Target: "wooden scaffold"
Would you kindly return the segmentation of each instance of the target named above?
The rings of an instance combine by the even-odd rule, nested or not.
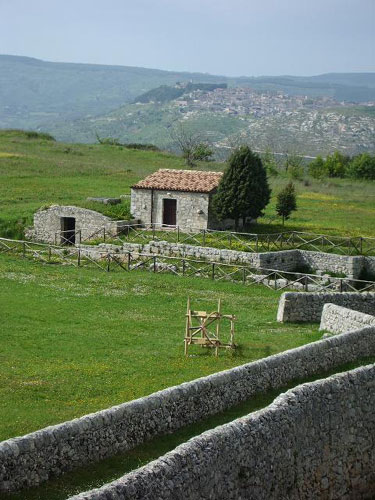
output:
[[[201,345],[202,347],[215,348],[215,356],[218,356],[218,352],[219,348],[234,349],[236,346],[234,342],[234,323],[236,319],[235,315],[225,315],[221,313],[221,299],[218,300],[218,304],[217,311],[209,313],[205,311],[197,311],[191,310],[190,301],[190,296],[187,302],[186,325],[185,336],[184,340],[185,346],[185,356],[188,356],[188,349],[190,345]],[[230,321],[230,338],[229,342],[223,342],[220,338],[220,328],[222,319]]]

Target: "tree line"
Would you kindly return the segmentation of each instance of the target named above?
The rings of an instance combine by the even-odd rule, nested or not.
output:
[[[301,179],[306,171],[313,178],[320,180],[326,178],[348,178],[370,180],[375,180],[375,154],[365,152],[351,157],[340,152],[336,151],[324,158],[320,155],[313,160],[306,164],[303,156],[295,153],[285,153],[285,157],[282,161],[278,161],[270,150],[267,150],[262,156],[263,161],[269,175],[274,176],[278,175],[280,171],[284,170],[292,178]]]

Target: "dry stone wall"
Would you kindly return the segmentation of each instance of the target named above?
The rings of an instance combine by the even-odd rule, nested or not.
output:
[[[314,293],[292,292],[285,292],[280,298],[277,316],[277,320],[281,322],[320,322],[324,304],[331,303],[368,314],[375,315],[375,293],[357,293],[353,292],[335,293]]]
[[[350,331],[359,329],[368,326],[375,326],[375,316],[367,314],[330,303],[324,304],[322,315],[321,317],[320,330],[325,330],[329,332],[324,335],[324,337],[334,334],[339,334]],[[375,306],[374,311],[375,313]]]
[[[163,390],[146,397],[126,403],[61,424],[45,428],[22,437],[14,438],[0,443],[0,491],[10,491],[39,484],[53,475],[57,475],[89,462],[97,461],[121,451],[125,451],[157,435],[165,434],[206,417],[220,412],[265,391],[282,386],[293,380],[304,378],[368,356],[375,356],[375,326],[362,329],[319,341],[228,370]],[[272,450],[272,439],[267,442]],[[262,439],[262,448],[267,443]],[[196,461],[193,454],[191,460]],[[252,460],[257,461],[254,455]]]
[[[303,500],[312,499],[341,500],[373,498],[375,486],[375,414],[373,410],[375,403],[375,365],[369,365],[358,369],[311,383],[301,385],[280,396],[267,408],[204,433],[147,465],[101,488],[72,497],[70,500],[104,500],[111,499],[134,500],[239,500],[251,499],[262,500]]]
[[[375,257],[346,256],[301,250],[291,250],[257,253],[231,250],[162,241],[152,241],[146,244],[141,244],[126,242],[120,247],[116,245],[99,245],[97,249],[99,252],[108,251],[115,251],[120,253],[129,252],[133,254],[150,254],[201,259],[216,262],[250,265],[260,269],[273,269],[283,271],[294,271],[306,266],[315,271],[328,272],[340,274],[356,280],[364,269],[375,270]],[[95,248],[89,247],[90,252],[95,254]]]

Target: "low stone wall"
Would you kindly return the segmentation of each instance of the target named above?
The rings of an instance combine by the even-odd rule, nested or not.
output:
[[[350,256],[342,255],[320,252],[303,250],[299,250],[301,262],[304,265],[313,270],[318,270],[324,272],[330,272],[338,274],[343,274],[349,278],[358,279],[361,272],[367,264],[363,256]]]
[[[332,334],[339,334],[350,331],[359,329],[368,326],[375,326],[375,316],[367,314],[330,303],[324,304],[322,315],[321,317],[320,330],[325,330],[331,333],[324,334],[324,337],[329,336]]]
[[[259,253],[239,251],[178,243],[171,243],[164,241],[152,241],[145,244],[141,244],[126,242],[120,247],[113,245],[99,245],[99,248],[112,251],[148,254],[191,258],[219,262],[249,265],[261,269],[273,269],[283,271],[295,271],[303,267],[307,267],[313,271],[327,272],[341,274],[353,279],[357,279],[362,271],[366,268],[375,270],[375,258],[359,256],[348,256],[301,250],[289,250],[273,252],[263,252]],[[91,252],[95,251],[91,246]]]
[[[151,395],[61,424],[45,428],[22,437],[14,438],[0,443],[0,491],[11,491],[19,488],[36,485],[52,476],[93,461],[97,461],[121,451],[125,451],[157,435],[165,434],[206,417],[220,412],[265,391],[282,386],[293,380],[302,379],[316,373],[320,373],[358,359],[375,355],[375,328],[366,328],[316,342],[231,369],[160,391]]]
[[[281,322],[320,322],[324,304],[331,303],[368,314],[375,314],[375,293],[354,293],[356,292],[319,293],[285,292],[280,298],[277,316],[277,320]]]
[[[72,497],[70,500],[105,500],[109,499],[138,500],[196,500],[211,499],[220,500],[255,499],[259,500],[358,499],[373,498],[375,486],[375,414],[373,410],[375,403],[375,365],[371,365],[315,382],[301,385],[280,396],[267,408],[204,433],[179,446],[171,452],[143,467],[101,488]]]

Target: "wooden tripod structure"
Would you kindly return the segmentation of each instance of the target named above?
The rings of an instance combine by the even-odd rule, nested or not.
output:
[[[217,357],[219,348],[233,349],[237,346],[234,343],[234,324],[236,317],[233,315],[225,315],[221,313],[221,299],[218,300],[218,304],[217,311],[209,313],[205,311],[195,311],[190,309],[190,296],[187,302],[186,325],[185,336],[184,340],[185,346],[185,356],[188,356],[188,347],[191,345],[198,345],[215,349],[215,354]],[[222,318],[230,321],[230,339],[229,343],[222,342],[220,339],[220,327]]]

